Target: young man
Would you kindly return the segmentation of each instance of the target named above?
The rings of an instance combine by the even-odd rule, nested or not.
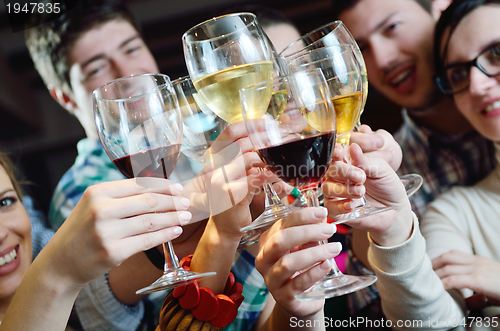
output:
[[[451,0],[353,0],[347,1],[333,0],[333,18],[342,20],[353,35],[362,51],[367,68],[369,83],[388,98],[403,107],[403,123],[395,136],[403,151],[403,160],[398,172],[401,175],[408,173],[420,173],[424,179],[423,185],[411,199],[412,208],[419,217],[424,213],[426,205],[438,195],[455,185],[472,185],[487,175],[494,168],[494,153],[492,145],[474,131],[466,120],[456,109],[453,100],[440,94],[432,79],[434,74],[433,63],[433,38],[434,26],[441,13],[449,4]],[[362,266],[368,266],[366,253],[367,245],[366,232],[355,230],[352,237],[354,258],[350,262],[350,273],[361,273],[370,272]],[[366,291],[360,291],[349,297],[351,313],[358,311],[378,297],[378,293],[374,287]]]

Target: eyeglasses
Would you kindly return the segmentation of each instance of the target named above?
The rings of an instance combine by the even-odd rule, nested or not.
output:
[[[435,76],[435,82],[441,91],[446,94],[454,94],[459,93],[469,88],[470,82],[470,69],[474,66],[478,68],[483,73],[489,77],[493,77],[500,74],[500,43],[493,45],[482,52],[474,59],[468,62],[456,64],[446,67],[443,71]]]

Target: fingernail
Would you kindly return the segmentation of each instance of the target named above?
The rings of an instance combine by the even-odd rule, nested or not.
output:
[[[172,232],[176,235],[180,235],[183,231],[181,227],[177,226],[176,226],[172,228]]]
[[[321,227],[321,231],[325,234],[329,235],[333,235],[336,231],[336,226],[334,224],[328,223],[327,224],[323,224]]]
[[[313,213],[314,216],[318,218],[323,218],[327,216],[328,214],[328,212],[326,208],[324,207],[320,207],[316,209],[315,210]]]
[[[351,203],[353,202],[349,201],[347,203],[346,201],[343,205],[344,210],[350,210],[351,208]]]
[[[189,212],[185,211],[179,213],[179,217],[180,217],[182,221],[181,220],[182,225],[186,224],[187,222],[191,220],[192,216],[193,215]],[[183,221],[185,222],[182,222]]]
[[[342,248],[342,244],[339,242],[333,242],[335,243],[331,243],[327,244],[327,248],[328,252],[333,253],[337,253],[341,252]]]
[[[181,198],[181,202],[184,207],[189,207],[190,205],[190,200],[186,198]]]
[[[183,186],[177,183],[175,184],[170,186],[170,187],[172,194],[178,194],[182,192],[183,190]]]
[[[383,146],[383,142],[384,143],[382,138],[377,136],[376,137],[375,141],[375,145],[377,148],[381,148]]]

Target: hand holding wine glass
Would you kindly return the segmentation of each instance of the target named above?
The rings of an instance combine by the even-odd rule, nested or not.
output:
[[[128,178],[136,178],[137,184],[147,186],[152,184],[148,177],[168,178],[174,169],[180,152],[182,139],[182,123],[177,100],[170,81],[167,76],[159,74],[144,74],[121,78],[105,84],[93,92],[95,121],[99,137],[108,155],[118,169]],[[138,291],[137,294],[145,294],[186,284],[191,281],[216,274],[212,273],[199,274],[185,270],[181,268],[170,241],[163,245],[165,256],[164,275],[151,285]]]
[[[269,169],[286,182],[298,188],[306,198],[308,206],[313,207],[319,206],[317,189],[327,170],[333,157],[336,134],[336,114],[333,105],[329,87],[319,67],[311,70],[301,70],[286,76],[278,77],[271,81],[262,82],[245,88],[240,91],[243,118],[250,138],[256,150]],[[350,293],[370,285],[377,279],[373,276],[360,277],[344,275],[340,272],[334,261],[330,260],[332,268],[325,278],[307,291],[297,295],[297,300],[316,300]],[[271,105],[266,107],[267,112],[258,119],[253,116],[247,117],[247,109],[251,109],[254,100],[266,100]],[[282,103],[276,103],[272,101],[270,90],[282,96]]]
[[[363,93],[361,76],[358,65],[351,45],[338,45],[315,49],[291,59],[288,63],[291,72],[297,72],[314,68],[320,68],[325,75],[332,95],[332,102],[334,106],[337,120],[337,142],[343,150],[345,162],[350,163],[350,158],[348,150],[351,133],[359,118],[363,100]],[[383,207],[379,208],[370,206],[362,196],[362,203],[349,213],[336,219],[336,223],[343,223],[358,218],[390,210],[392,207]],[[312,126],[324,126],[324,122],[312,116],[309,120]]]

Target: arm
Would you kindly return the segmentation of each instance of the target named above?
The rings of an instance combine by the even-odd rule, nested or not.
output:
[[[100,184],[87,189],[74,211],[35,260],[29,269],[16,293],[0,326],[0,330],[64,330],[74,301],[80,290],[91,280],[99,277],[113,267],[121,263],[134,254],[158,245],[179,235],[182,230],[178,225],[184,224],[189,220],[190,214],[184,211],[172,212],[177,209],[182,210],[180,198],[174,196],[180,193],[180,185],[171,185],[168,181],[154,178],[157,185],[146,187],[138,185],[134,179]]]
[[[444,289],[437,275],[433,272],[430,260],[425,253],[425,242],[419,231],[418,222],[412,213],[403,185],[395,173],[386,162],[379,159],[371,159],[363,155],[361,149],[353,144],[350,149],[353,164],[357,170],[342,163],[336,162],[337,171],[329,172],[327,181],[323,186],[323,191],[327,197],[335,197],[337,192],[342,192],[342,197],[357,198],[366,191],[366,197],[370,204],[376,206],[397,206],[394,210],[352,221],[350,225],[369,232],[370,245],[368,260],[379,279],[377,283],[384,312],[396,327],[399,320],[420,320],[424,323],[429,320],[439,320],[439,327],[445,328],[446,319],[463,315],[460,309]],[[326,199],[326,206],[338,211],[337,201]],[[362,170],[366,177],[355,173]]]

